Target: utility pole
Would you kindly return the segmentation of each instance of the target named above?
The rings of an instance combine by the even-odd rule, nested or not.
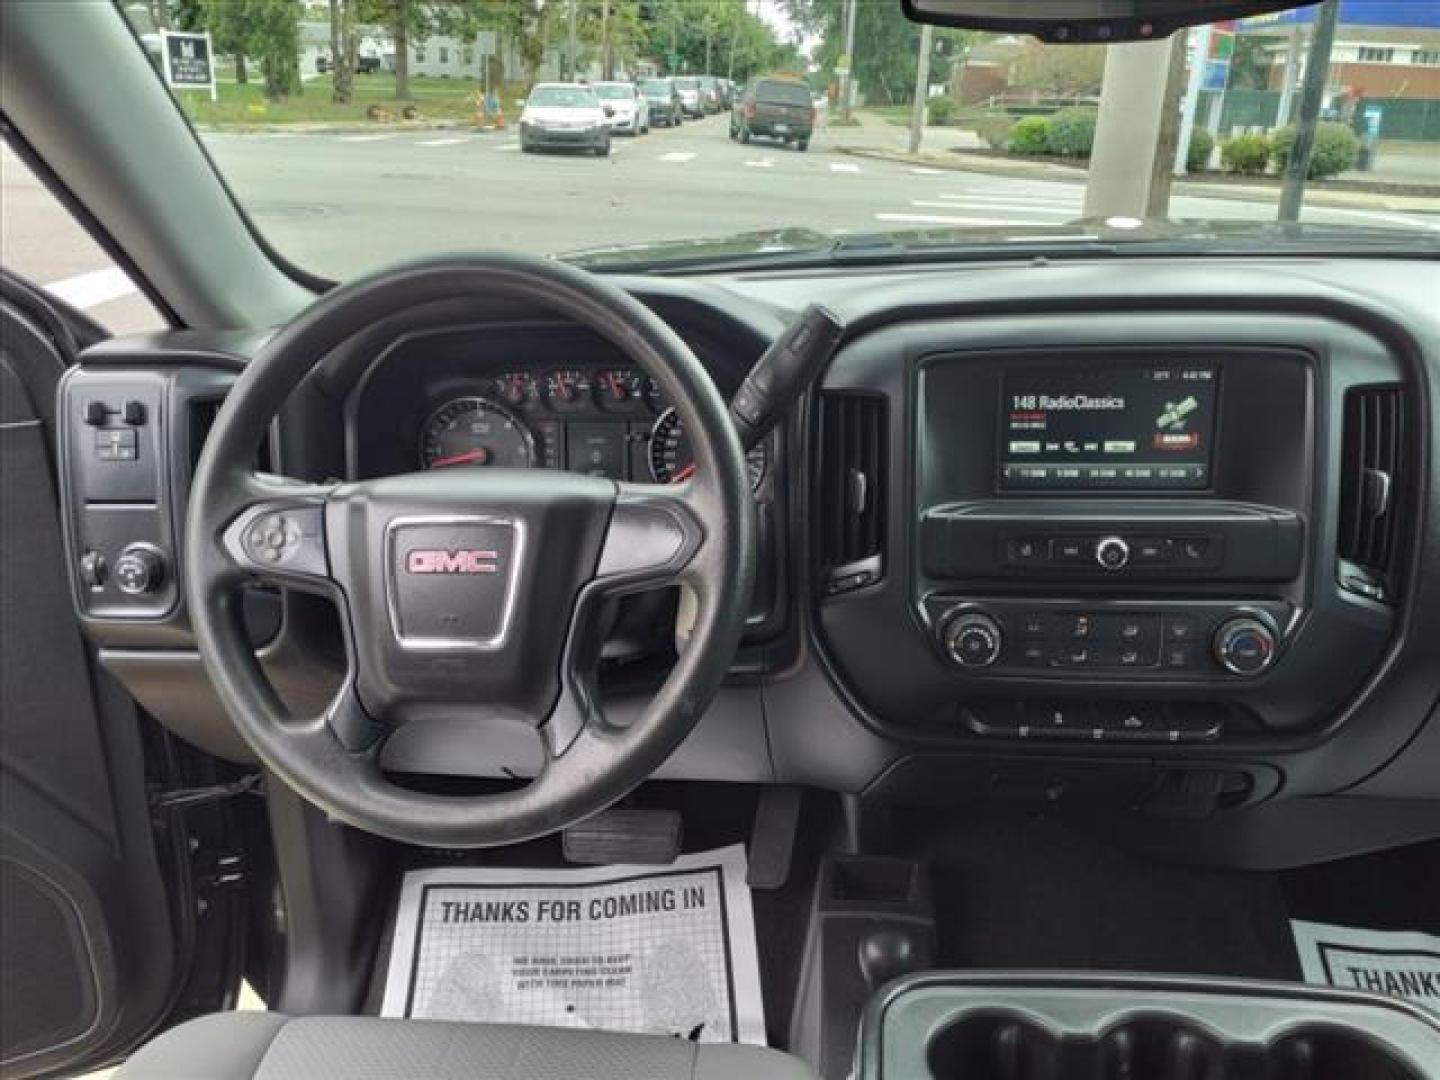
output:
[[[919,152],[923,136],[928,98],[929,76],[933,34],[933,26],[928,23],[922,24],[917,66],[917,70],[909,138],[909,153],[913,155]]]
[[[1286,165],[1279,204],[1278,221],[1298,222],[1325,88],[1329,74],[1330,61],[1339,13],[1339,0],[1324,0],[1316,13],[1314,34],[1306,64],[1297,120],[1296,137]]]
[[[1191,31],[1192,60],[1186,94],[1182,108],[1182,120],[1174,160],[1174,176],[1184,176],[1188,171],[1188,150],[1194,129],[1205,69],[1208,59],[1211,37],[1210,27],[1206,25]]]
[[[568,15],[568,81],[574,82],[578,80],[577,49],[577,10],[579,0],[569,0]]]
[[[841,83],[841,119],[848,124],[851,118],[854,78],[854,46],[856,17],[859,0],[848,0],[845,17],[846,21],[845,29],[844,52],[846,67]]]
[[[609,20],[610,0],[602,0],[601,17],[601,49],[602,77],[608,81],[613,79],[614,75],[609,38]]]

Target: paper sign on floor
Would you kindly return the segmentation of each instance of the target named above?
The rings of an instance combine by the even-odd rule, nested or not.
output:
[[[1385,994],[1405,999],[1440,1012],[1440,937],[1417,932],[1376,931],[1293,920],[1291,924],[1305,980],[1312,983]]]
[[[408,873],[402,889],[382,1010],[384,1016],[517,1023],[665,1034],[709,1042],[766,1043],[754,926],[743,847],[737,846],[682,857],[666,867],[618,866],[578,869],[523,870],[496,868],[435,869]]]

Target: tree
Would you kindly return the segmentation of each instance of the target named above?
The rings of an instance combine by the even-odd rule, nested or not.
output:
[[[236,81],[242,84],[248,83],[248,73],[246,65],[246,50],[249,46],[249,21],[247,4],[233,3],[228,0],[204,0],[202,7],[202,25],[211,33],[213,45],[218,54],[232,56],[234,60]]]
[[[353,4],[345,0],[329,0],[332,86],[332,101],[336,104],[349,104],[352,100],[355,63],[352,56],[354,39],[353,18]]]
[[[1106,46],[1093,44],[1054,46],[1033,39],[1026,42],[1010,68],[1009,83],[1012,88],[1032,91],[1043,96],[1066,97],[1098,94],[1103,83],[1106,51]]]
[[[1231,61],[1228,85],[1229,89],[1265,90],[1269,88],[1269,80],[1271,68],[1271,58],[1266,49],[1267,40],[1264,36],[1252,34],[1241,34],[1236,36]]]
[[[302,91],[299,69],[299,19],[303,11],[299,0],[204,0],[206,28],[210,31],[218,51],[236,56],[237,81],[246,82],[245,57],[250,56],[260,60],[266,98],[279,100]]]
[[[534,8],[531,0],[355,0],[360,6],[356,16],[362,21],[381,23],[389,27],[395,48],[395,99],[402,101],[411,100],[409,65],[409,50],[411,41],[424,41],[431,36],[449,36],[472,41],[479,30],[489,28],[504,29],[524,25],[524,13]]]

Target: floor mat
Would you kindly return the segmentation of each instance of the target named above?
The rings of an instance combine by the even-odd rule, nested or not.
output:
[[[1379,993],[1404,998],[1440,1013],[1440,937],[1416,932],[1372,930],[1295,920],[1292,926],[1305,980],[1317,984]]]
[[[1165,863],[1133,854],[1091,833],[1050,819],[979,813],[970,815],[903,819],[896,834],[912,838],[906,853],[932,861],[936,886],[937,927],[941,965],[969,968],[1055,968],[1237,976],[1289,980],[1301,976],[1278,876]]]
[[[613,866],[578,869],[454,868],[418,870],[406,874],[398,910],[382,1008],[384,1016],[520,1023],[667,1034],[703,1041],[766,1042],[755,934],[743,847],[686,855],[665,867]]]

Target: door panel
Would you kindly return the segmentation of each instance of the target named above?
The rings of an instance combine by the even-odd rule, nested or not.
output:
[[[147,799],[144,757],[136,710],[93,661],[74,614],[66,570],[52,466],[54,388],[75,339],[67,328],[57,333],[57,311],[42,311],[23,285],[7,275],[0,303],[0,1002],[0,1071],[8,1077],[70,1072],[117,1058],[159,1024],[170,1010],[178,982],[177,925],[157,856]]]

